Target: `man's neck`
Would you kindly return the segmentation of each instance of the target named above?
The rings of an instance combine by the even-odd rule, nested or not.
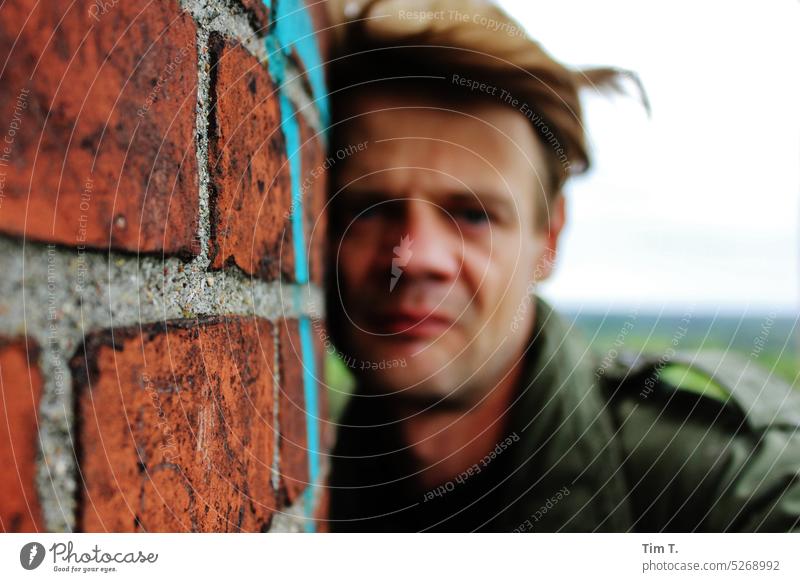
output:
[[[400,411],[404,419],[400,424],[400,433],[420,471],[418,478],[424,488],[434,487],[455,477],[479,461],[508,435],[508,409],[513,400],[523,372],[523,362],[521,358],[511,371],[496,383],[480,402],[461,409],[439,409],[433,408],[421,413],[409,409]]]

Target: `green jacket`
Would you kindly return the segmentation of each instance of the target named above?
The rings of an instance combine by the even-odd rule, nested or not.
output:
[[[489,454],[468,470],[434,489],[424,490],[414,477],[415,470],[394,428],[391,411],[380,408],[380,399],[352,398],[342,418],[330,469],[332,531],[532,531],[536,532],[785,531],[800,530],[800,394],[747,361],[705,355],[700,359],[672,353],[670,358],[599,362],[575,331],[540,299],[537,305],[537,324],[526,360],[525,378],[508,416],[506,435]]]

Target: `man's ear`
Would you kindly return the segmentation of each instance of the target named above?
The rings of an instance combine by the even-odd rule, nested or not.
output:
[[[535,280],[538,282],[546,280],[551,274],[554,268],[557,252],[559,238],[565,223],[566,217],[565,199],[563,195],[559,193],[553,199],[549,205],[549,223],[546,229],[539,234],[538,238],[541,242],[542,246],[538,255],[535,273]]]

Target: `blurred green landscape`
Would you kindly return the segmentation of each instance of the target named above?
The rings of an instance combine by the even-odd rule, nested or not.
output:
[[[756,317],[717,316],[693,314],[684,319],[684,315],[579,313],[562,312],[568,320],[573,321],[598,353],[605,354],[623,339],[622,350],[661,355],[672,345],[673,338],[677,338],[678,344],[675,349],[682,351],[715,350],[732,350],[746,357],[797,387],[800,368],[800,333],[798,329],[798,318],[777,315]],[[623,329],[627,335],[620,335]]]

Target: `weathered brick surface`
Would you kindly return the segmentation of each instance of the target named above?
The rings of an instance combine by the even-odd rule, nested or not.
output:
[[[87,341],[85,352],[72,361],[77,380],[80,455],[79,464],[84,482],[79,527],[85,531],[258,531],[268,526],[275,507],[275,495],[271,485],[274,446],[273,401],[274,336],[272,324],[264,320],[231,317],[146,327],[141,333],[136,329],[96,334]]]
[[[312,319],[312,326],[319,394],[320,394],[319,415],[320,441],[322,480],[316,492],[314,515],[316,521],[315,528],[317,532],[328,532],[330,528],[328,521],[330,498],[330,491],[327,487],[327,478],[330,462],[328,454],[334,447],[337,424],[330,421],[330,410],[328,406],[327,392],[328,388],[325,377],[326,346],[325,342],[326,334],[324,320]]]
[[[314,516],[315,521],[315,531],[321,533],[330,533],[330,524],[328,520],[330,501],[330,489],[322,485],[318,491],[318,495],[316,505]]]
[[[35,485],[35,464],[38,446],[38,410],[42,389],[42,377],[36,365],[38,350],[34,343],[23,339],[11,340],[0,338],[0,465],[3,477],[0,481],[0,532],[27,532],[42,531],[43,526],[40,506]]]
[[[317,0],[304,0],[312,21],[313,26],[316,32],[314,37],[320,52],[321,63],[325,64],[330,57],[332,38],[330,28],[330,20],[327,9],[327,3]]]
[[[320,136],[301,118],[300,123],[302,166],[303,181],[302,185],[306,239],[308,251],[308,259],[310,279],[315,283],[322,285],[324,276],[327,217],[325,209],[327,198],[327,184],[326,157]]]
[[[0,76],[0,130],[6,137],[15,119],[13,142],[0,145],[6,166],[0,166],[3,199],[0,208],[0,232],[71,245],[186,254],[197,252],[198,182],[194,138],[197,73],[194,21],[180,10],[177,0],[108,2],[106,11],[91,0],[60,3],[17,0],[0,5],[0,62],[5,63]]]
[[[302,354],[297,321],[284,319],[278,322],[279,328],[280,360],[280,399],[279,416],[280,438],[279,447],[281,480],[289,503],[293,503],[308,485],[309,477],[307,451],[306,412],[303,381]]]
[[[265,67],[235,42],[214,37],[212,48],[217,62],[212,68],[213,120],[209,146],[211,173],[215,193],[212,214],[212,229],[213,267],[219,268],[233,263],[247,272],[269,280],[278,278],[293,279],[294,273],[290,212],[291,204],[291,181],[284,137],[281,128],[279,97]]]
[[[0,441],[0,530],[169,531],[259,531],[270,527],[275,511],[300,501],[309,481],[308,434],[303,369],[312,356],[301,352],[297,320],[242,318],[242,296],[212,280],[230,280],[243,289],[238,270],[254,275],[255,309],[262,318],[275,318],[276,289],[263,281],[297,283],[292,218],[292,185],[301,185],[305,251],[313,283],[323,279],[325,181],[323,144],[300,114],[289,125],[303,147],[296,159],[300,175],[292,176],[287,154],[281,106],[311,103],[323,89],[318,76],[292,81],[290,88],[277,88],[268,71],[280,76],[282,58],[291,59],[296,70],[315,60],[314,42],[295,32],[309,25],[300,0],[265,3],[261,0],[185,2],[164,0],[43,2],[16,0],[0,4],[0,93],[0,235],[6,245],[23,247],[20,238],[88,249],[81,261],[72,261],[75,250],[29,243],[24,253],[48,268],[28,270],[15,253],[0,262],[12,269],[7,287],[24,292],[31,313],[53,313],[56,319],[26,318],[27,333],[41,343],[48,340],[47,365],[39,371],[34,340],[1,338],[18,334],[18,314],[0,314]],[[74,386],[74,425],[50,414],[53,395],[42,391],[53,385],[43,374],[70,361]],[[122,293],[111,301],[114,319],[132,327],[106,329],[109,313],[106,301],[82,301],[80,322],[73,321],[75,294],[59,309],[49,286],[76,280],[89,298],[105,290]],[[132,304],[133,298],[218,316],[160,323],[152,308]],[[269,68],[237,43],[253,48],[251,33],[273,48],[283,44]],[[114,289],[95,267],[108,248],[127,252],[114,254]],[[313,338],[317,373],[322,375],[324,350],[316,323]],[[321,470],[334,432],[321,419]],[[324,27],[324,5],[308,1],[315,27]],[[190,263],[159,264],[160,253],[198,258]],[[313,511],[318,519],[326,513],[322,489],[317,489]],[[34,479],[47,468],[53,480],[39,491]],[[291,13],[280,32],[271,10]],[[320,418],[327,417],[322,384],[318,385]],[[326,115],[307,109],[312,126]],[[75,442],[74,456],[63,436],[67,429]],[[211,228],[205,222],[206,192]],[[223,276],[212,271],[236,266]],[[283,472],[275,484],[275,467]]]
[[[266,35],[268,31],[270,16],[269,10],[264,0],[240,0],[240,2],[244,7],[248,14],[253,25],[254,30],[261,35]]]
[[[304,395],[303,375],[305,362],[310,362],[307,354],[303,354],[300,339],[298,321],[283,319],[277,323],[279,327],[281,380],[279,417],[280,435],[279,450],[281,462],[281,476],[285,494],[290,503],[294,503],[309,483],[309,472],[307,451],[306,401]],[[317,421],[321,434],[320,452],[327,451],[331,445],[332,432],[328,423],[319,419],[326,419],[328,413],[326,402],[324,385],[321,381],[324,361],[324,353],[318,340],[321,322],[316,322],[313,328],[314,354],[316,368],[319,417]],[[325,460],[321,456],[320,461],[324,464]]]
[[[310,321],[315,362],[315,368],[319,398],[320,437],[321,441],[321,451],[324,453],[331,449],[334,443],[336,425],[328,420],[330,416],[327,394],[328,387],[325,381],[325,362],[327,358],[326,349],[333,350],[332,344],[328,343],[326,348],[325,340],[328,336],[325,320],[311,317]],[[327,462],[323,456],[323,464]],[[306,361],[308,356],[304,354]]]

